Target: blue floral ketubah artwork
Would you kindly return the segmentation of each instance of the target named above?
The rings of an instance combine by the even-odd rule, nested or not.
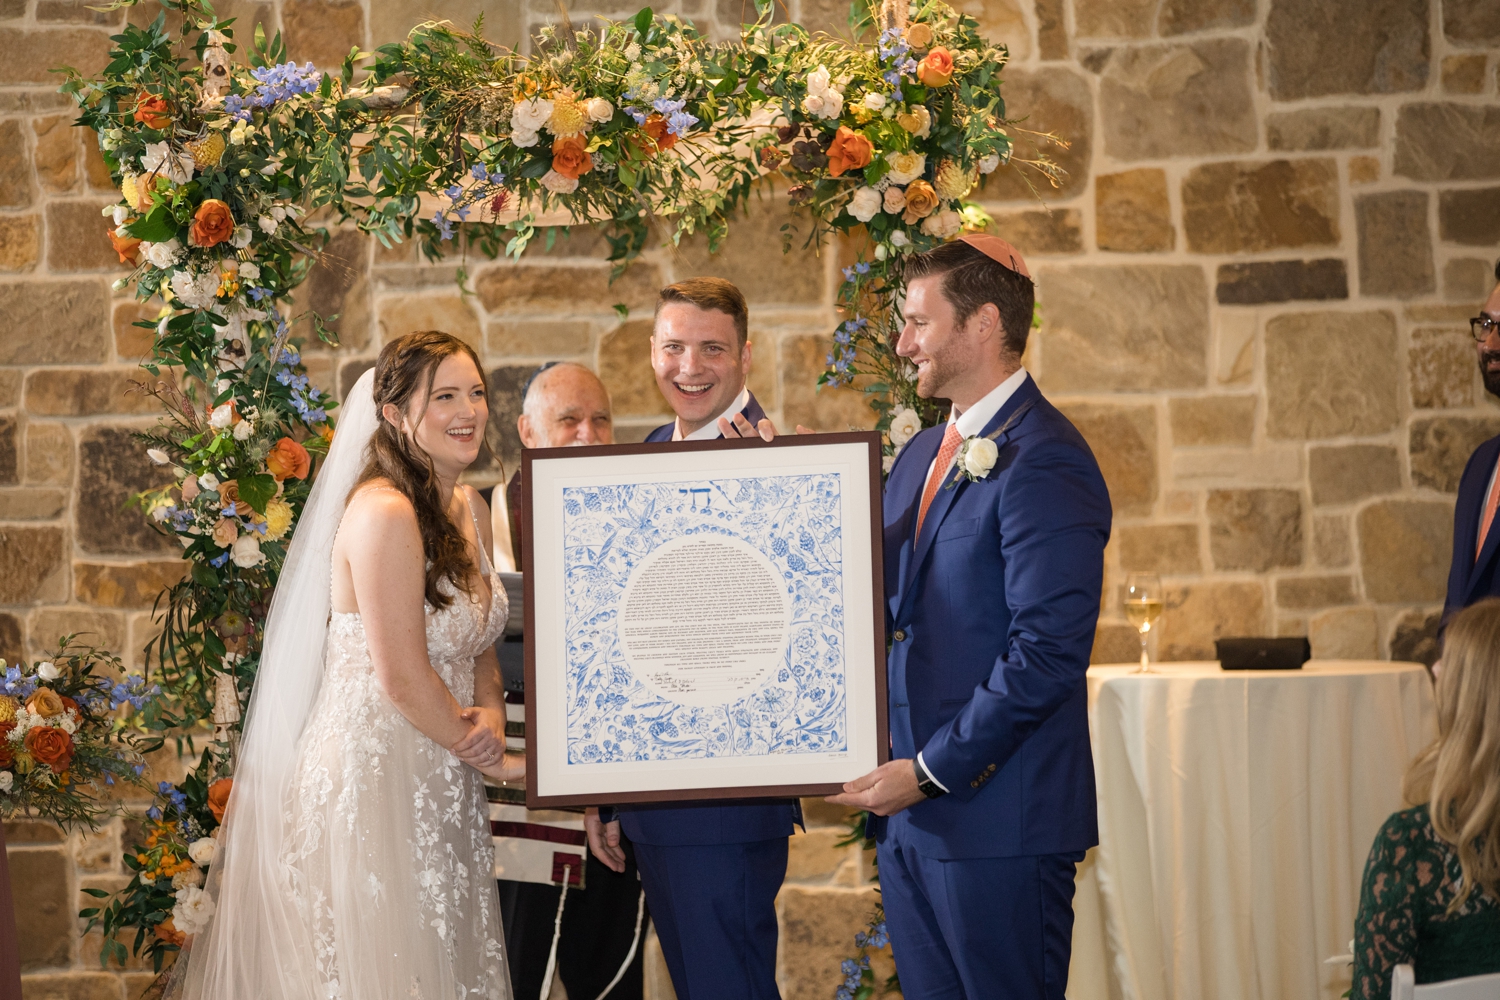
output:
[[[847,749],[840,474],[814,474],[563,488],[569,764],[842,752]]]

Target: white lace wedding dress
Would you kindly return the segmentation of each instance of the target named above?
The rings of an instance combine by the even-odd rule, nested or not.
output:
[[[329,624],[324,679],[305,731],[289,804],[285,887],[304,922],[321,997],[351,1000],[392,997],[432,1000],[504,1000],[510,994],[501,934],[488,808],[481,775],[415,729],[384,696],[377,682],[360,614],[333,611]],[[497,639],[508,614],[505,589],[485,564],[492,596],[488,610],[444,582],[441,590],[454,598],[441,612],[426,606],[426,637],[430,661],[460,705],[473,705],[474,659]]]

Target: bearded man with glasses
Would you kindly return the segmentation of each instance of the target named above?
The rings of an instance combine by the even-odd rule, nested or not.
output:
[[[1470,457],[1460,482],[1455,513],[1454,550],[1443,617],[1444,623],[1459,610],[1485,597],[1500,595],[1500,518],[1496,517],[1500,501],[1500,435],[1481,444]],[[1500,399],[1500,262],[1496,262],[1496,283],[1478,316],[1470,320],[1479,365],[1486,391]]]

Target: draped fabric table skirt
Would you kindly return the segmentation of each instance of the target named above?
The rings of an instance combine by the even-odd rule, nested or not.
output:
[[[1404,807],[1400,785],[1408,763],[1436,734],[1435,707],[1428,672],[1419,664],[1353,661],[1311,661],[1300,671],[1223,671],[1214,662],[1161,664],[1157,674],[1133,675],[1131,666],[1098,666],[1088,671],[1090,725],[1098,788],[1100,843],[1079,868],[1069,1000],[1336,1000],[1350,985],[1348,964],[1325,961],[1349,951],[1363,868],[1375,835],[1388,814]]]

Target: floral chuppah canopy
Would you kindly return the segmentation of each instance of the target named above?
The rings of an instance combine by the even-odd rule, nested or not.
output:
[[[100,230],[132,271],[116,285],[162,303],[147,369],[167,419],[144,442],[171,482],[139,499],[159,529],[181,541],[192,573],[163,596],[163,634],[147,652],[160,690],[144,714],[152,728],[182,730],[214,716],[217,736],[182,786],[162,785],[146,841],[126,851],[134,878],[105,908],[84,913],[105,930],[105,957],[127,958],[117,933],[136,928],[132,950],[160,963],[209,918],[213,904],[200,888],[231,779],[239,705],[255,676],[264,614],[315,467],[332,434],[333,400],[308,382],[293,327],[333,344],[322,316],[292,312],[292,296],[330,235],[320,224],[351,220],[386,244],[417,238],[430,258],[442,256],[462,221],[467,244],[491,256],[522,254],[547,212],[604,227],[618,275],[657,233],[672,244],[701,231],[715,248],[758,181],[784,177],[789,197],[812,221],[808,244],[858,229],[867,237],[858,261],[845,269],[825,384],[849,385],[859,376],[893,451],[936,416],[893,351],[903,258],[989,221],[967,197],[987,172],[1017,162],[999,88],[1007,51],[980,38],[975,21],[936,1],[855,4],[850,28],[869,44],[811,35],[795,24],[772,25],[770,0],[757,0],[758,20],[733,44],[711,44],[683,20],[644,9],[632,20],[579,31],[569,24],[544,28],[528,58],[445,23],[428,23],[372,54],[351,51],[337,75],[289,61],[279,36],[268,41],[258,24],[247,56],[206,0],[159,0],[182,21],[175,40],[164,17],[116,36],[109,66],[94,79],[70,71],[67,83],[122,192]],[[854,963],[844,988],[852,996],[873,987],[867,964]],[[1056,168],[1039,158],[1025,161],[1050,181]],[[859,947],[884,945],[877,929]]]

